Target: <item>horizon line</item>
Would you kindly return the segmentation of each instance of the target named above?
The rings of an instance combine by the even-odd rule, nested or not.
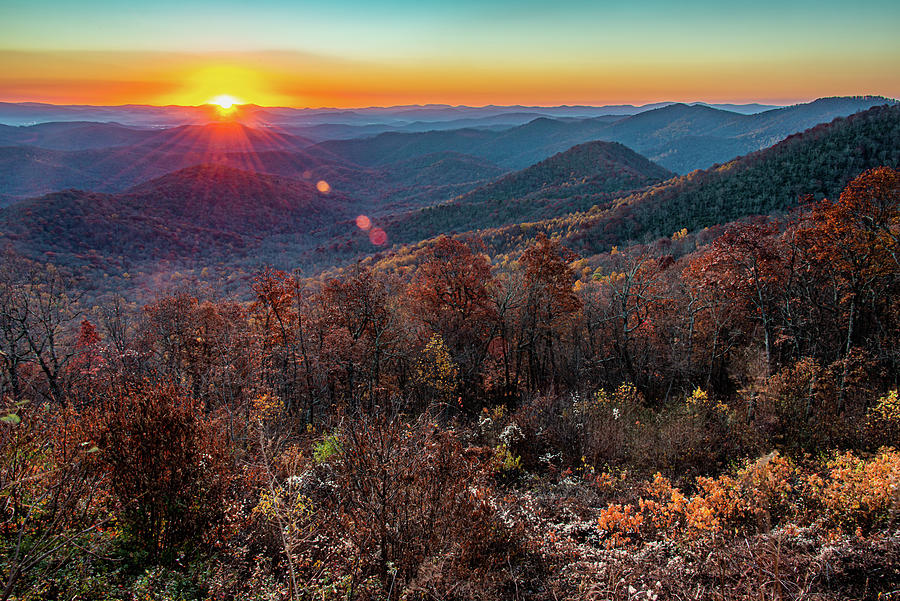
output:
[[[789,106],[813,102],[817,100],[851,98],[881,98],[895,102],[900,101],[896,98],[879,94],[857,94],[825,96],[797,99],[781,99],[768,101],[759,99],[726,101],[721,102],[702,100],[665,100],[648,102],[640,104],[628,103],[596,104],[492,104],[478,105],[439,103],[353,106],[344,107],[334,106],[306,106],[264,105],[253,103],[234,104],[235,107],[244,107],[274,109],[309,110],[363,110],[409,108],[460,108],[479,109],[502,108],[611,108],[624,107],[642,108],[660,105],[682,104],[691,105],[702,104],[706,105],[763,106]],[[122,108],[139,107],[162,108],[201,108],[215,106],[215,103],[204,103],[193,105],[140,103],[108,104],[64,104],[32,100],[0,100],[0,104],[25,105],[32,105],[65,108]]]

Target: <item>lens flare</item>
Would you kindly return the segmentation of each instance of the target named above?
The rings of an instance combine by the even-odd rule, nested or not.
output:
[[[319,180],[316,185],[318,191],[323,194],[328,194],[332,189],[330,185],[324,180]]]
[[[364,215],[359,215],[355,221],[358,228],[362,230],[367,231],[371,228],[371,220],[368,216]]]
[[[369,237],[370,241],[373,245],[380,246],[386,244],[387,240],[387,234],[383,229],[379,228],[374,228],[369,231]]]

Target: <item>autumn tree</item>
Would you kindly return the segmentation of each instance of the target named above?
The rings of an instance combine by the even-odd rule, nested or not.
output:
[[[3,397],[10,397],[14,402],[23,398],[24,386],[22,369],[32,356],[26,339],[23,325],[26,321],[26,304],[23,299],[21,287],[24,283],[28,266],[25,261],[7,249],[3,254],[0,264],[0,346],[0,363],[3,369],[3,383],[1,391]]]
[[[684,320],[683,335],[687,343],[683,358],[689,366],[693,384],[707,390],[714,390],[724,393],[730,391],[732,387],[728,372],[731,360],[746,341],[741,332],[744,312],[714,286],[709,285],[702,263],[693,257],[680,267],[680,302],[677,309]]]
[[[73,323],[80,313],[79,302],[81,294],[73,285],[72,280],[53,266],[34,263],[5,251],[0,269],[0,340],[6,384],[16,399],[23,394],[22,369],[29,364],[35,365],[42,379],[34,382],[33,392],[62,404],[66,402],[66,366],[74,355]]]
[[[95,326],[86,318],[82,318],[75,344],[75,354],[68,367],[72,381],[70,393],[77,404],[82,405],[89,402],[107,388],[104,381],[104,376],[106,371],[106,358],[101,338]]]
[[[591,343],[594,359],[600,365],[615,364],[613,383],[626,381],[638,386],[645,393],[656,371],[652,364],[656,358],[665,354],[664,341],[658,339],[663,314],[671,307],[664,271],[672,259],[657,259],[645,252],[630,254],[616,252],[602,271],[596,271],[590,284],[582,289],[588,302],[585,311],[587,319],[588,339]],[[596,340],[598,334],[603,340]]]
[[[283,271],[267,267],[253,279],[251,286],[254,298],[250,308],[259,345],[258,367],[268,387],[283,400],[288,410],[292,409],[298,400],[301,356],[300,351],[303,339],[303,321],[296,302],[302,295],[297,279]]]
[[[440,336],[460,370],[460,378],[463,390],[469,396],[474,395],[480,386],[481,373],[488,349],[497,329],[497,312],[490,300],[489,291],[492,281],[490,264],[486,257],[473,249],[474,242],[466,243],[443,235],[426,251],[424,260],[418,267],[408,290],[412,311],[430,332]]]
[[[143,351],[153,362],[155,376],[165,380],[175,381],[191,391],[193,396],[203,400],[211,407],[237,400],[250,375],[249,357],[245,351],[247,342],[245,309],[237,303],[225,301],[219,302],[203,300],[185,290],[160,298],[143,308],[144,321],[141,330]]]
[[[767,376],[773,369],[773,349],[778,331],[778,313],[781,299],[787,280],[786,263],[779,244],[777,224],[764,218],[754,222],[734,224],[712,243],[711,247],[693,261],[692,268],[701,286],[720,291],[741,309],[749,322],[758,324],[761,331]]]
[[[563,366],[559,364],[562,350],[571,339],[574,314],[581,308],[581,302],[573,290],[574,278],[569,264],[576,256],[564,246],[540,233],[534,243],[523,252],[519,260],[524,270],[524,300],[517,332],[517,373],[525,372],[528,391],[534,391],[548,384],[561,385],[564,371]]]
[[[430,405],[448,406],[454,401],[459,385],[458,369],[440,335],[434,334],[424,348],[415,366],[414,381],[418,388],[417,392],[421,397],[419,405],[422,410]]]
[[[331,391],[355,407],[363,401],[373,404],[388,395],[389,390],[398,384],[386,381],[384,370],[386,363],[402,360],[402,353],[398,353],[399,334],[396,327],[398,313],[392,305],[392,300],[385,277],[370,270],[358,268],[353,274],[341,279],[333,279],[326,283],[318,297],[321,304],[325,329],[322,350],[322,361],[332,376]]]
[[[900,171],[886,167],[879,167],[866,172],[849,183],[837,201],[824,200],[813,205],[811,212],[798,224],[797,243],[805,261],[805,270],[828,290],[841,325],[840,358],[846,362],[854,346],[872,345],[895,369],[897,364],[895,345],[886,344],[885,333],[897,331],[895,302],[900,266],[897,259],[900,252]],[[841,383],[841,398],[845,388]]]

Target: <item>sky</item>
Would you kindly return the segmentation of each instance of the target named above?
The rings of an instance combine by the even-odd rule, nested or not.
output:
[[[707,0],[655,1],[521,0],[331,0],[327,3],[302,0],[156,0],[152,2],[109,0],[1,0],[0,5],[0,101],[33,101],[60,104],[202,104],[223,93],[260,106],[353,107],[433,103],[479,105],[642,104],[661,101],[756,102],[787,104],[825,96],[874,94],[900,98],[900,3],[896,0],[715,2]]]

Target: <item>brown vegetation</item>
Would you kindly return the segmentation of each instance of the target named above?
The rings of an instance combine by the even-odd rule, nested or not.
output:
[[[759,219],[728,225],[721,236],[680,258],[639,246],[580,261],[556,239],[538,235],[520,256],[492,261],[478,242],[442,238],[411,255],[318,282],[270,269],[257,274],[249,304],[211,298],[198,289],[181,289],[137,310],[116,299],[99,308],[81,308],[71,283],[54,270],[7,255],[0,271],[0,458],[0,599],[885,599],[900,589],[897,524],[900,483],[898,376],[900,264],[900,172],[881,167],[862,174],[836,200],[812,203],[789,221]]]

